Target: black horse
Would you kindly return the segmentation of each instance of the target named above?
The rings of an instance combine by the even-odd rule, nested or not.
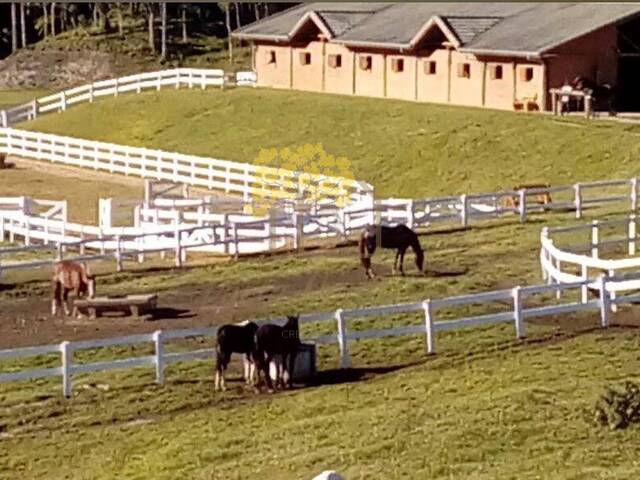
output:
[[[607,110],[612,115],[616,114],[613,106],[616,92],[615,87],[609,84],[599,84],[595,81],[583,76],[577,76],[570,84],[575,90],[579,90],[592,96],[593,110]]]
[[[377,225],[370,225],[365,228],[360,235],[359,244],[360,258],[366,274],[369,278],[373,278],[374,275],[371,264],[371,257],[375,252],[377,246],[389,249],[396,249],[396,254],[393,269],[394,275],[397,270],[398,258],[400,258],[399,272],[404,275],[403,263],[406,250],[411,247],[416,255],[416,264],[420,272],[423,272],[424,253],[417,236],[416,233],[404,224],[401,224],[393,227]]]
[[[288,316],[285,326],[280,326],[273,324],[266,324],[259,327],[255,335],[255,358],[259,370],[262,371],[266,380],[269,390],[273,390],[273,385],[270,374],[269,369],[272,362],[276,363],[276,386],[291,387],[296,357],[299,344],[300,345],[298,316]]]
[[[231,357],[232,353],[240,353],[245,355],[244,366],[244,376],[246,384],[254,384],[256,380],[255,376],[256,372],[255,351],[255,335],[258,329],[258,325],[253,322],[247,322],[243,324],[229,324],[221,326],[217,331],[216,364],[215,390],[226,390],[225,372]]]

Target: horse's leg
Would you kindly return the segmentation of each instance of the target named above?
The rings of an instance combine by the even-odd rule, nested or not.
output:
[[[288,388],[292,388],[293,386],[293,378],[295,370],[295,362],[297,354],[297,353],[296,349],[289,355],[288,376]]]
[[[231,354],[229,352],[218,350],[216,357],[216,371],[215,384],[214,388],[217,392],[219,390],[226,391],[225,373],[228,363],[229,363]]]
[[[404,247],[399,250],[400,260],[400,265],[399,270],[402,276],[406,275],[405,274],[403,267],[404,257],[407,247]]]
[[[392,275],[396,275],[397,273],[397,266],[400,253],[400,249],[396,250],[396,251],[393,268],[392,269]]]
[[[58,312],[58,307],[60,303],[61,293],[61,285],[59,282],[55,282],[54,290],[51,307],[51,312],[52,316],[56,316]]]
[[[265,360],[264,358],[263,371],[265,377],[268,389],[272,392],[274,388],[270,373],[270,366],[273,359],[273,355],[267,354]]]
[[[69,289],[65,287],[63,287],[62,300],[64,311],[65,316],[69,316],[70,315],[69,302]]]

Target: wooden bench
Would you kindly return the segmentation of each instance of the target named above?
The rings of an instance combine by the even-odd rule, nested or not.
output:
[[[542,192],[534,195],[527,195],[527,203],[530,203],[542,205],[546,205],[552,202],[551,195],[547,192]],[[512,208],[517,209],[519,206],[520,197],[517,195],[509,195],[504,198],[502,203],[504,208]],[[524,189],[538,189],[549,188],[549,184],[525,184],[523,185],[518,185],[513,188],[514,191],[518,191]]]
[[[151,314],[157,305],[157,294],[149,294],[147,295],[113,296],[111,297],[96,297],[92,299],[83,299],[75,301],[75,306],[82,312],[86,312],[92,318],[102,317],[105,312],[120,312],[126,315],[140,318],[141,317]]]

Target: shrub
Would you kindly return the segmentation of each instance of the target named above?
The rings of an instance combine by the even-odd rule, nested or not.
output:
[[[640,386],[630,381],[626,381],[621,389],[607,387],[605,393],[600,397],[596,403],[594,411],[596,423],[601,426],[608,426],[611,430],[628,428],[631,424],[640,422]]]

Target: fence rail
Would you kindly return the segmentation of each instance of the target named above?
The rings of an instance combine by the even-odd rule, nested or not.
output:
[[[300,315],[300,325],[321,322],[335,322],[335,333],[312,337],[303,337],[303,340],[323,345],[338,344],[340,368],[350,367],[349,341],[413,335],[425,335],[425,353],[434,354],[436,350],[436,336],[441,332],[496,323],[513,323],[517,340],[525,336],[525,321],[530,318],[592,310],[599,311],[601,327],[607,327],[610,322],[610,312],[616,305],[640,302],[640,295],[628,295],[616,298],[610,297],[611,285],[619,279],[602,276],[594,283],[590,280],[577,282],[530,286],[438,299],[429,299],[419,302],[351,309],[339,309],[335,311]],[[156,383],[163,384],[165,380],[165,367],[171,363],[201,359],[213,359],[213,348],[200,348],[196,350],[173,353],[165,353],[165,343],[173,340],[199,337],[212,338],[216,335],[217,327],[205,327],[193,329],[165,331],[96,340],[72,342],[65,341],[59,344],[34,347],[26,347],[0,351],[0,361],[45,355],[59,354],[61,365],[56,367],[20,370],[0,374],[0,383],[52,377],[62,377],[63,394],[68,398],[72,392],[72,379],[75,374],[141,367],[155,367]],[[83,350],[145,343],[154,344],[154,354],[121,359],[79,364],[74,361],[74,353]],[[368,330],[353,330],[358,319],[371,316],[376,317],[395,315],[404,313],[421,313],[424,320],[416,324],[395,326],[391,328]],[[571,302],[531,306],[524,302],[527,298],[546,294],[572,291],[579,292],[585,287],[598,289],[598,298],[584,302]],[[437,310],[464,305],[503,305],[506,299],[510,304],[506,311],[451,319],[439,319]],[[268,322],[284,323],[286,319],[277,318],[268,320],[258,320],[259,325]]]

